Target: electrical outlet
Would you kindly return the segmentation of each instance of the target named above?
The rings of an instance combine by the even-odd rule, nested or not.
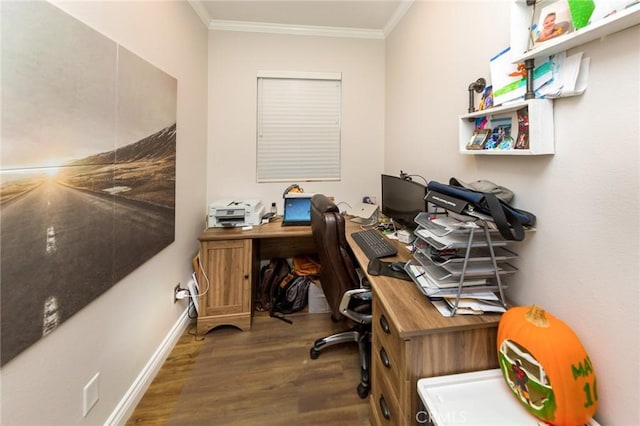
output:
[[[174,288],[174,305],[178,300],[178,296],[177,298],[178,293],[180,290],[180,283],[177,283],[175,287]]]

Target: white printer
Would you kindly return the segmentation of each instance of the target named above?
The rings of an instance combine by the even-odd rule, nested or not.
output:
[[[253,226],[260,225],[261,219],[265,212],[265,208],[262,202],[258,200],[245,200],[241,201],[231,200],[220,200],[209,204],[208,221],[208,227],[230,227]]]

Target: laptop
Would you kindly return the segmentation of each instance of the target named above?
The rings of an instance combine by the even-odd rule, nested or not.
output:
[[[292,226],[311,225],[311,199],[314,194],[300,193],[294,193],[292,194],[286,194],[284,198],[284,208],[282,226]]]

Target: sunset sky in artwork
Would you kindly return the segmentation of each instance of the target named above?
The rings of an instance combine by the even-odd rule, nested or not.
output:
[[[1,153],[0,168],[4,170],[36,168],[61,165],[68,161],[107,151],[135,142],[174,123],[176,118],[175,79],[107,38],[78,21],[76,25],[69,25],[69,17],[55,7],[44,8],[22,4],[20,8],[13,2],[7,2],[3,4],[2,35],[3,50],[2,65]],[[158,90],[159,86],[168,90]]]

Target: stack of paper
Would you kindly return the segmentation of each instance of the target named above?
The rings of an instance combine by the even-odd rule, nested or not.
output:
[[[439,250],[461,248],[466,248],[469,241],[469,236],[467,235],[456,234],[436,235],[424,229],[418,229],[415,232],[434,247]],[[487,239],[484,232],[476,232],[471,247],[483,247],[487,246]],[[502,246],[506,245],[506,241],[497,235],[491,238],[494,247]]]
[[[454,314],[471,315],[480,315],[487,312],[498,313],[502,313],[506,311],[499,299],[494,293],[490,292],[465,294],[458,300],[457,307]],[[432,303],[443,316],[452,316],[453,309],[456,304],[456,299],[453,295],[445,297],[431,300]]]
[[[451,295],[455,295],[457,292],[459,284],[460,284],[458,280],[451,280],[449,279],[439,280],[431,274],[423,266],[409,265],[409,272],[419,289],[428,297],[436,296]],[[486,279],[482,278],[477,279],[467,280],[466,279],[463,285],[466,290],[474,287],[482,287],[486,285]]]
[[[580,95],[586,90],[589,73],[590,58],[583,58],[583,52],[579,52],[568,57],[565,52],[561,52],[549,57],[549,61],[553,64],[552,69],[552,79],[536,91],[536,97],[553,99],[554,98],[573,96]]]

